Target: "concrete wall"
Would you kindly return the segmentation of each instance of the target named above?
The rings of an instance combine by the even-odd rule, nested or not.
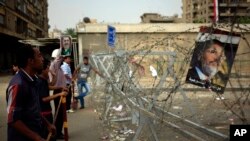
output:
[[[205,24],[123,24],[113,25],[116,29],[116,37],[117,39],[115,48],[110,48],[107,44],[107,24],[79,24],[77,28],[78,36],[80,59],[83,53],[84,55],[88,49],[92,53],[101,52],[109,52],[114,50],[123,49],[131,51],[132,50],[146,50],[150,49],[154,51],[175,51],[177,54],[177,61],[182,61],[186,57],[191,59],[191,52],[194,47],[195,41],[200,26],[202,26]],[[250,39],[250,31],[244,33],[245,40],[241,39],[240,43],[235,60],[242,61],[239,63],[235,62],[234,66],[240,66],[244,69],[244,73],[248,73],[250,69],[249,70],[250,61],[249,57],[250,47],[248,44],[247,40]]]

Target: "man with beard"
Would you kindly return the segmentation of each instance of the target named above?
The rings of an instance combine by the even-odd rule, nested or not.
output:
[[[192,68],[190,69],[189,70],[187,76],[186,81],[190,83],[193,83],[200,86],[211,89],[212,84],[213,85],[219,87],[225,87],[225,82],[222,80],[228,80],[225,78],[229,76],[226,75],[228,72],[228,68],[226,63],[221,61],[224,54],[224,50],[223,45],[220,41],[216,40],[207,40],[204,44],[204,46],[198,48],[200,49],[197,57],[198,57],[196,61],[191,60],[196,63],[191,63]]]
[[[69,36],[62,36],[61,39],[62,53],[63,56],[70,56],[71,54],[71,43],[72,45],[71,41],[71,37]]]

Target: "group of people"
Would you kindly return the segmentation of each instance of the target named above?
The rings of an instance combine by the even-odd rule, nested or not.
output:
[[[71,101],[76,101],[80,100],[81,109],[85,107],[84,102],[84,98],[89,91],[89,87],[87,87],[87,79],[91,70],[102,76],[100,73],[89,64],[88,57],[83,57],[83,63],[78,66],[72,75],[70,64],[71,60],[70,56],[62,56],[59,48],[52,52],[53,62],[44,58],[38,49],[28,46],[20,47],[17,57],[17,63],[13,69],[15,68],[17,72],[11,80],[6,91],[8,122],[8,141],[44,141],[48,138],[49,132],[53,137],[49,140],[64,139],[62,131],[64,121],[63,120],[63,108],[61,105],[61,101],[62,97],[66,97],[66,106],[67,112],[74,112],[71,108]],[[72,81],[77,81],[79,96],[76,97],[72,96],[71,87]],[[54,99],[54,102],[56,113],[53,117],[50,101]],[[53,95],[50,95],[50,90],[53,90]]]

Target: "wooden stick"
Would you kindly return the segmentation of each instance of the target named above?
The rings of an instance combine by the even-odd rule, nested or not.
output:
[[[53,125],[55,125],[55,124],[59,110],[62,102],[63,96],[61,96],[60,99],[56,112],[54,117],[55,117],[53,121]],[[50,131],[47,137],[46,141],[49,141],[52,135],[52,131],[51,133]]]

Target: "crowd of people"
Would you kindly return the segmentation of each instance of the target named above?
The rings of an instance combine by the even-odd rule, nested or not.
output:
[[[63,139],[65,138],[63,133],[64,115],[65,111],[62,105],[62,98],[66,98],[66,112],[70,113],[74,112],[71,103],[80,100],[80,105],[79,109],[85,108],[84,102],[84,98],[89,91],[87,80],[91,71],[92,70],[101,76],[103,75],[90,65],[86,55],[83,59],[83,63],[78,66],[72,74],[70,65],[71,61],[71,55],[62,55],[60,49],[57,49],[52,52],[53,61],[44,58],[38,49],[28,46],[20,47],[17,57],[17,62],[12,66],[15,73],[8,86],[6,92],[8,123],[8,141],[39,141]],[[79,96],[74,97],[72,94],[71,87],[74,82],[77,82]],[[53,99],[56,113],[52,114],[52,108],[50,103]],[[53,95],[50,94],[50,90],[53,90]]]

